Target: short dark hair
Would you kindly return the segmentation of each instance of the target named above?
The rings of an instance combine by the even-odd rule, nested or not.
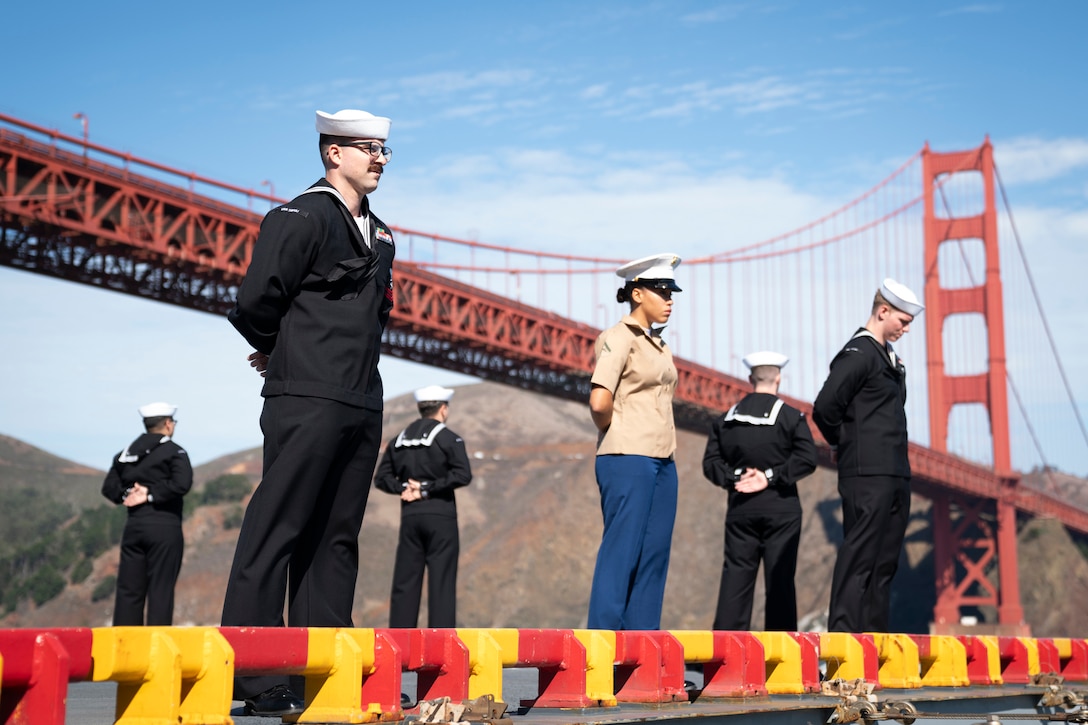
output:
[[[348,145],[355,140],[353,137],[325,134],[320,134],[318,142],[319,150],[322,160],[322,162],[326,169],[329,167],[328,154],[328,148],[332,145]]]
[[[421,417],[431,417],[439,411],[441,407],[448,404],[446,401],[420,401],[417,405]]]
[[[173,420],[172,416],[154,416],[152,417],[147,417],[143,419],[146,431],[150,432],[164,424],[168,420]]]

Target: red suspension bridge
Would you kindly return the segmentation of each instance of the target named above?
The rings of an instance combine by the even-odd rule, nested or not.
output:
[[[934,617],[936,630],[954,626],[964,606],[996,606],[1001,627],[1012,633],[1023,624],[1017,583],[1016,530],[1018,516],[1053,516],[1075,531],[1088,534],[1088,511],[1020,484],[1020,471],[1048,468],[1056,450],[1074,450],[1081,469],[1088,469],[1088,439],[1053,344],[988,142],[973,150],[943,154],[924,148],[868,192],[824,217],[777,238],[684,261],[678,276],[684,291],[669,336],[679,359],[678,423],[702,433],[710,418],[748,392],[738,360],[752,349],[779,349],[792,357],[782,392],[804,410],[815,397],[834,353],[866,316],[873,292],[886,275],[924,292],[927,309],[898,349],[908,364],[914,490],[932,500],[938,600]],[[253,201],[277,202],[272,196],[177,170],[0,114],[0,264],[217,314],[228,311],[248,263],[262,216],[252,210]],[[619,317],[614,270],[626,258],[568,255],[485,244],[396,227],[395,308],[384,340],[387,354],[563,397],[585,400],[596,332]],[[1007,356],[1005,337],[1018,339],[1016,357]],[[1033,418],[1031,411],[1043,405],[1051,412]],[[996,561],[998,585],[987,575]]]

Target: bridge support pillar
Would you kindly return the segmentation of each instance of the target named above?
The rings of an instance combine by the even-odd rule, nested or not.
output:
[[[1018,581],[1015,496],[1019,478],[1012,473],[1009,435],[1005,344],[992,147],[988,140],[979,148],[965,152],[935,153],[927,145],[923,152],[926,334],[931,449],[948,453],[949,417],[954,406],[969,404],[983,405],[989,417],[994,469],[1004,480],[995,511],[982,514],[979,505],[942,496],[934,500],[933,517],[937,594],[934,628],[958,627],[962,605],[996,606],[1000,628],[1024,629]],[[984,319],[987,341],[986,370],[978,375],[951,375],[945,368],[943,328],[947,318],[968,314],[980,315]],[[944,243],[981,240],[985,261],[985,272],[979,280],[968,270],[971,286],[951,288],[942,286],[939,250]],[[942,187],[955,174],[977,174],[981,176],[981,213],[970,216],[953,216]],[[1000,589],[991,586],[982,569],[996,554]],[[938,194],[942,202],[943,216],[935,213]],[[977,538],[965,538],[969,526]],[[959,515],[953,520],[953,502]]]

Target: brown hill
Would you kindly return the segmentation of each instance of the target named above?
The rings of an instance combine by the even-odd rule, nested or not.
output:
[[[6,491],[21,489],[35,490],[53,499],[67,502],[76,510],[102,502],[100,488],[103,472],[57,457],[10,436],[0,435],[0,488]]]
[[[462,548],[459,583],[459,625],[485,627],[584,627],[590,585],[601,528],[599,498],[593,472],[595,434],[585,406],[496,384],[484,383],[460,388],[453,402],[449,425],[464,437],[473,463],[474,483],[458,493]],[[681,430],[678,454],[680,495],[663,620],[666,628],[699,629],[710,627],[717,598],[726,496],[703,478],[700,464],[706,437]],[[1021,585],[1026,616],[1038,636],[1088,636],[1088,614],[1075,604],[1088,584],[1088,565],[1064,529],[1057,522],[1037,521],[1025,526],[1020,541]],[[217,624],[238,529],[227,527],[239,512],[236,504],[200,507],[185,523],[186,555],[177,591],[176,624]],[[824,622],[831,571],[841,531],[834,472],[820,469],[800,486],[805,515],[798,573],[799,610],[804,628],[820,629]],[[399,499],[373,490],[360,536],[361,566],[354,611],[358,626],[385,626],[388,618],[388,599],[399,520]],[[915,496],[907,544],[893,593],[893,630],[925,633],[935,599],[928,518],[929,502]],[[105,577],[116,572],[117,547],[96,560],[93,575],[39,608],[26,604],[0,622],[0,626],[101,626],[110,623],[112,598],[91,603],[91,591]],[[197,469],[197,486],[222,473],[243,473],[256,483],[260,472],[260,449],[250,449],[215,461]],[[384,437],[388,440],[417,416],[410,395],[387,402]],[[752,625],[762,626],[761,586]],[[0,468],[0,490],[9,483],[4,468]]]

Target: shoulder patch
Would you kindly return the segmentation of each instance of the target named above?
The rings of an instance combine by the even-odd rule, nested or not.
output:
[[[602,353],[607,352],[611,352],[611,348],[607,341],[604,341],[602,345]]]
[[[304,218],[309,216],[309,212],[298,208],[286,206],[277,207],[277,211],[283,213],[301,214]]]

